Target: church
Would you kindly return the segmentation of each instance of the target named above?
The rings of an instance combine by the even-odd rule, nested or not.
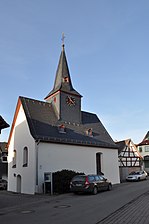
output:
[[[30,194],[43,193],[43,185],[45,180],[46,174],[48,174],[65,169],[88,174],[95,174],[101,172],[114,184],[119,183],[118,148],[96,114],[84,111],[81,110],[81,95],[73,86],[69,70],[66,56],[64,43],[63,43],[55,78],[54,87],[47,95],[43,101],[20,96],[18,100],[8,141],[8,191]]]

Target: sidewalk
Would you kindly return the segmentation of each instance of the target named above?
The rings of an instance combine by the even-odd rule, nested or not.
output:
[[[112,214],[95,224],[149,224],[149,192],[146,193],[140,196],[134,200],[122,207]]]

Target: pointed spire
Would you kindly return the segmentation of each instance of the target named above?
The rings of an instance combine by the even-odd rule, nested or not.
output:
[[[44,98],[46,99],[51,95],[60,90],[68,93],[80,96],[82,96],[73,88],[70,75],[68,66],[65,52],[64,39],[65,37],[63,33],[62,38],[62,50],[61,52],[59,61],[58,66],[56,73],[56,77],[55,79],[54,86],[53,90]]]

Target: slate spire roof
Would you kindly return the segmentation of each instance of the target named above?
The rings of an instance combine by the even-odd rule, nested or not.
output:
[[[62,91],[65,92],[79,96],[81,96],[73,87],[70,75],[67,61],[65,52],[64,43],[62,46],[62,50],[61,52],[59,61],[57,70],[56,72],[56,76],[53,90],[44,98],[46,99],[50,96],[58,91]],[[66,82],[64,81],[65,79],[66,81]],[[67,81],[68,79],[68,83]]]
[[[78,108],[80,115],[81,122],[70,122],[67,120],[63,120],[58,118],[56,113],[55,108],[52,102],[39,101],[37,100],[24,97],[19,97],[19,98],[15,114],[13,124],[16,118],[19,111],[20,106],[22,105],[26,118],[29,127],[30,133],[35,140],[36,141],[64,144],[78,145],[83,146],[101,147],[106,148],[116,149],[118,148],[109,134],[97,116],[97,115],[92,113],[81,111],[81,108],[79,106]],[[53,90],[49,93],[45,99],[48,99],[50,96],[59,91],[78,96],[80,99],[81,95],[73,88],[69,71],[65,53],[64,44],[63,44],[58,66]],[[10,134],[8,144],[9,144],[11,137],[13,132],[14,124],[13,125]]]

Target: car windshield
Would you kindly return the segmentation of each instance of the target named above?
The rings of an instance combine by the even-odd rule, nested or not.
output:
[[[7,181],[2,179],[0,179],[0,183],[7,183]]]
[[[85,181],[86,180],[86,176],[75,176],[72,181]]]
[[[142,173],[138,171],[139,172],[132,172],[128,175],[140,175]]]

